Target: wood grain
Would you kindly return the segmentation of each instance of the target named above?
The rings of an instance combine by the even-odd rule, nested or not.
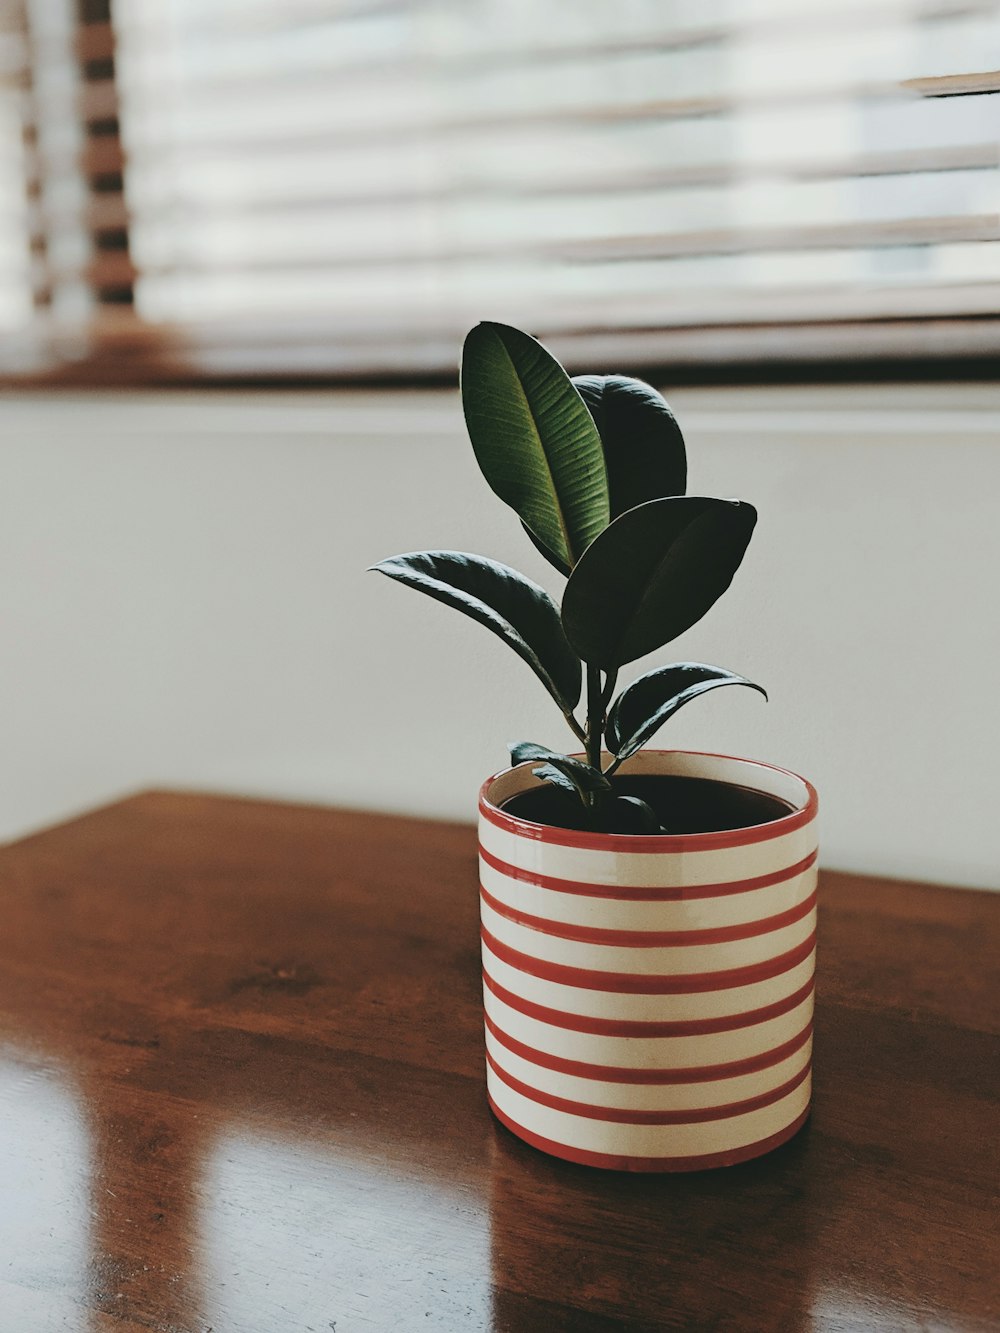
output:
[[[484,1098],[474,831],[464,826],[195,795],[146,793],[0,851],[4,928],[0,935],[0,1245],[0,1332],[353,1333],[357,1330],[744,1330],[997,1329],[1000,1325],[997,1235],[1000,897],[826,873],[822,880],[814,1116],[802,1134],[771,1157],[723,1172],[655,1179],[596,1173],[543,1157],[494,1123]]]

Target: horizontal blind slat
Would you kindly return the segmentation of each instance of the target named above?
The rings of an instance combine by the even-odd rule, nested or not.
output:
[[[481,197],[520,200],[558,196],[592,197],[596,195],[663,191],[770,180],[825,181],[870,177],[970,171],[993,171],[1000,167],[1000,141],[867,154],[836,160],[764,160],[740,166],[725,162],[709,162],[673,167],[612,168],[603,173],[595,168],[589,174],[561,178],[558,172],[536,180],[472,179],[461,182],[445,182],[435,188],[423,184],[399,185],[389,182],[376,189],[359,189],[348,180],[322,191],[310,180],[309,190],[251,194],[250,188],[267,189],[258,171],[227,198],[185,202],[187,216],[219,219],[235,216],[251,217],[263,214],[300,218],[310,213],[396,206],[409,203],[426,204]]]
[[[933,97],[946,97],[1000,93],[1000,70],[976,72],[906,80],[904,86],[924,96]]]
[[[544,248],[545,252],[563,259],[585,262],[626,260],[640,258],[668,258],[680,255],[721,255],[803,250],[830,250],[903,246],[925,246],[954,241],[990,241],[1000,239],[1000,221],[995,214],[971,217],[945,217],[856,222],[807,227],[777,227],[743,230],[698,231],[686,234],[622,237],[558,243]]]
[[[212,0],[165,6],[158,0],[116,0],[113,23],[83,24],[73,48],[79,126],[50,116],[32,149],[24,235],[49,246],[35,285],[82,284],[114,301],[135,298],[139,319],[222,367],[308,364],[372,370],[453,365],[457,336],[475,319],[503,317],[580,349],[633,348],[641,358],[689,347],[723,359],[774,354],[783,331],[788,355],[844,346],[850,329],[865,349],[890,347],[893,326],[912,355],[986,339],[1000,289],[1000,238],[995,207],[1000,145],[981,98],[924,96],[975,66],[998,29],[1000,7],[988,0],[642,0],[615,8],[560,0],[420,0],[338,4],[325,0]],[[44,64],[59,42],[44,24],[31,53]],[[58,182],[80,175],[84,199]]]

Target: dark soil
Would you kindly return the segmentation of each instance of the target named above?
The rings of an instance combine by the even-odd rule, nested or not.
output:
[[[746,828],[765,824],[792,814],[795,808],[781,799],[752,788],[699,778],[661,775],[630,776],[618,775],[612,780],[615,795],[637,797],[651,807],[665,834],[703,833]],[[569,829],[585,831],[594,829],[580,800],[550,784],[516,795],[503,804],[505,812],[531,822]],[[605,832],[637,833],[641,831],[627,805],[615,809],[615,802],[607,802],[599,830]]]

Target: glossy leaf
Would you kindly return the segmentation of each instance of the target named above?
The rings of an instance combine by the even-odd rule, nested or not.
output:
[[[462,400],[468,432],[480,467],[491,489],[514,510],[547,550],[567,567],[574,565],[588,545],[610,522],[607,476],[600,437],[589,411],[558,361],[531,336],[503,324],[481,323],[465,339],[461,373]]]
[[[616,825],[615,831],[638,834],[660,834],[662,830],[659,820],[651,807],[640,798],[632,796],[617,796],[611,808]]]
[[[546,764],[533,769],[534,775],[549,784],[572,796],[574,800],[578,802],[579,794],[577,787],[565,774],[551,764]]]
[[[556,555],[541,541],[535,535],[527,525],[522,520],[522,527],[526,535],[539,553],[555,568],[567,578],[572,568],[566,562]]]
[[[763,688],[746,678],[724,669],[704,664],[683,662],[656,669],[640,677],[621,693],[610,710],[605,733],[609,748],[621,761],[637,752],[674,713],[697,696],[721,686],[737,684],[747,686],[768,697]]]
[[[662,395],[643,381],[620,375],[584,375],[572,380],[592,415],[601,438],[608,476],[611,519],[633,508],[654,499],[685,494],[687,467],[684,439],[675,417]]]
[[[664,398],[654,389],[640,380],[618,375],[586,375],[574,377],[572,381],[591,413],[601,438],[608,478],[610,514],[612,520],[628,510],[652,499],[685,494],[687,467],[684,439],[677,421]],[[524,525],[529,538],[544,558],[567,577],[571,569]]]
[[[651,501],[621,515],[593,542],[570,575],[563,600],[562,619],[568,640],[583,661],[610,671],[669,643],[702,618],[730,584],[747,548],[756,520],[756,510],[746,502],[699,497],[672,497]]]
[[[538,585],[507,566],[478,556],[452,551],[428,551],[397,555],[371,568],[465,613],[505,641],[535,672],[564,712],[572,711],[581,694],[581,664],[565,638],[558,610],[546,592]]]
[[[509,747],[511,760],[514,765],[530,761],[539,761],[544,765],[553,767],[570,780],[582,797],[610,790],[610,782],[600,771],[586,763],[531,742],[516,742]],[[535,769],[536,776],[542,770]]]

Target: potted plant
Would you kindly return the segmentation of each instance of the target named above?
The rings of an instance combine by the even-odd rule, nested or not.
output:
[[[373,568],[469,615],[501,638],[533,669],[561,711],[579,746],[568,755],[525,740],[511,745],[512,766],[486,781],[480,793],[481,908],[488,1096],[497,1118],[522,1139],[556,1156],[596,1166],[640,1171],[691,1170],[748,1160],[789,1139],[804,1122],[809,1110],[816,887],[816,793],[803,778],[766,764],[721,755],[643,749],[667,719],[692,700],[721,686],[762,687],[727,669],[688,661],[656,667],[616,693],[619,669],[671,642],[695,624],[730,585],[750,540],[757,514],[747,502],[686,495],[686,453],[681,431],[665,400],[646,384],[620,375],[570,377],[539,342],[512,327],[483,322],[465,340],[461,376],[462,399],[470,441],[487,484],[516,512],[533,544],[567,580],[560,609],[539,585],[494,560],[449,550],[396,555]]]

